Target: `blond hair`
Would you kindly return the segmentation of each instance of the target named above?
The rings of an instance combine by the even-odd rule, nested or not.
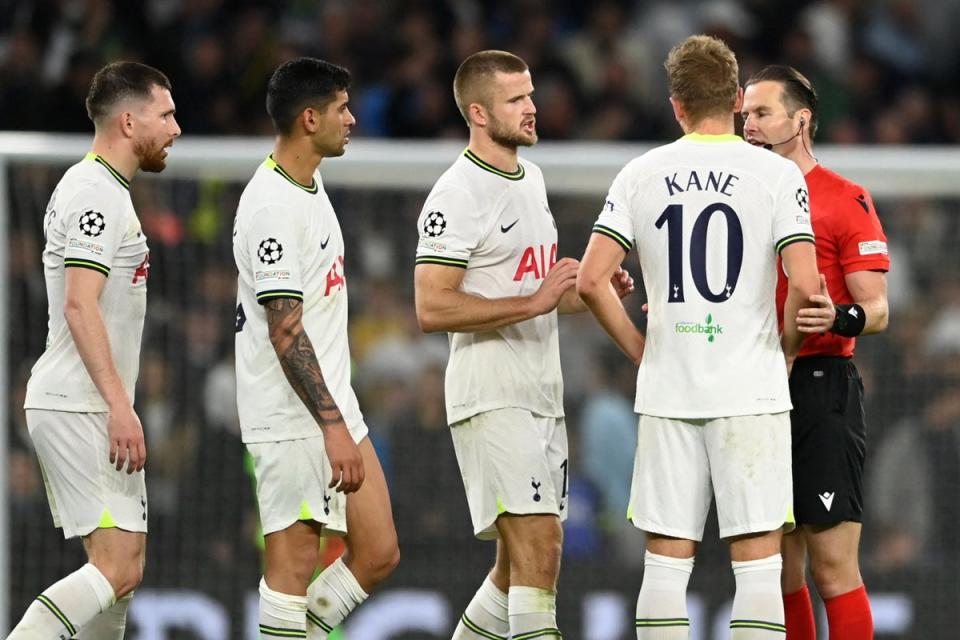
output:
[[[496,50],[485,50],[473,54],[464,60],[459,67],[454,78],[454,97],[459,110],[469,126],[470,125],[469,108],[472,103],[479,103],[489,109],[492,86],[492,81],[496,72],[509,73],[522,73],[528,70],[527,64],[520,58],[512,53]]]
[[[704,119],[713,116],[727,115],[735,109],[739,86],[738,77],[739,71],[734,52],[720,39],[705,35],[696,35],[688,38],[671,49],[664,64],[668,77],[670,94],[682,104],[690,124],[695,125]]]

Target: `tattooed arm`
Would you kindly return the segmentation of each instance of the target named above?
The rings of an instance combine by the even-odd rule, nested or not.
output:
[[[283,298],[269,301],[265,306],[270,339],[287,380],[316,421],[323,432],[327,454],[333,471],[332,488],[340,481],[338,491],[349,493],[359,489],[364,479],[364,470],[360,452],[349,433],[342,415],[325,382],[313,345],[302,324],[302,301]]]

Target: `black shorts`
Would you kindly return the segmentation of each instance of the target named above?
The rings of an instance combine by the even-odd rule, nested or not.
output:
[[[857,369],[850,359],[842,357],[813,356],[796,359],[789,379],[793,408],[791,415],[793,458],[794,510],[797,524],[829,525],[847,521],[861,522],[863,510],[863,475],[866,439],[863,403],[863,384]]]

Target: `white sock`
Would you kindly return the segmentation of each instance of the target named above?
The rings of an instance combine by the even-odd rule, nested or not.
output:
[[[262,577],[259,588],[260,597],[259,608],[259,626],[261,638],[306,638],[306,620],[307,598],[303,596],[296,596],[273,591],[268,586]]]
[[[339,557],[338,559],[324,570],[309,587],[307,592],[308,610],[306,615],[308,623],[307,630],[309,640],[326,640],[331,632],[346,618],[348,614],[364,601],[369,596],[360,586],[355,577]]]
[[[58,639],[63,635],[71,637],[96,616],[113,605],[116,601],[113,589],[109,582],[95,566],[89,563],[48,588],[30,605],[20,622],[8,637],[8,640]]]
[[[130,593],[118,600],[115,604],[98,615],[85,625],[80,632],[76,634],[75,640],[123,640],[126,624],[127,612],[134,593]]]
[[[561,638],[562,636],[557,626],[556,617],[556,592],[540,588],[521,586],[510,586],[508,596],[509,625],[512,640],[532,640],[536,638]]]
[[[508,614],[508,598],[507,594],[499,590],[488,575],[468,605],[453,635],[451,640],[468,640],[500,638],[506,640],[510,632],[510,624]]]
[[[780,581],[782,566],[782,559],[780,553],[772,556],[754,561],[732,562],[736,583],[736,588],[731,617],[731,640],[774,640],[781,637],[785,630],[785,619]]]
[[[647,551],[645,554],[643,579],[637,601],[636,618],[636,635],[638,640],[687,640],[690,630],[686,602],[686,593],[690,577],[694,566],[694,558],[682,559],[659,555]]]

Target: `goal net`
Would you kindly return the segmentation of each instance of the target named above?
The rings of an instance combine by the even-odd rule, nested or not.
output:
[[[149,446],[150,530],[146,576],[130,610],[128,639],[139,640],[257,638],[257,586],[261,571],[261,551],[252,481],[239,437],[232,357],[236,277],[231,248],[231,227],[237,201],[246,182],[273,146],[270,138],[178,140],[163,175],[136,177],[131,193],[151,249],[148,307],[136,401]],[[960,533],[960,252],[960,154],[949,148],[819,148],[824,164],[871,190],[890,240],[890,329],[859,342],[857,363],[865,379],[869,446],[862,566],[874,606],[878,638],[949,637],[960,624]],[[446,337],[421,335],[413,311],[413,268],[419,210],[433,182],[463,149],[463,142],[352,142],[345,156],[322,163],[325,184],[344,230],[355,385],[390,485],[403,558],[397,572],[345,623],[341,637],[358,640],[447,638],[493,560],[493,545],[473,540],[462,485],[444,417],[443,390]],[[89,137],[0,133],[0,219],[6,234],[5,260],[1,264],[0,383],[9,395],[0,416],[9,427],[0,447],[0,590],[0,636],[41,590],[84,562],[81,546],[54,530],[22,410],[25,382],[46,338],[47,308],[41,261],[43,212],[62,171],[88,151]],[[643,539],[624,519],[635,441],[634,372],[587,316],[562,318],[561,331],[570,450],[570,507],[558,604],[561,626],[570,637],[588,640],[633,639],[634,604],[642,573]],[[543,168],[564,255],[580,258],[609,183],[624,164],[648,146],[543,143],[522,153]],[[733,585],[727,552],[711,519],[691,583],[690,611],[697,640],[726,639]],[[642,290],[630,300],[630,312],[642,323]],[[329,560],[343,550],[333,542],[324,551]],[[637,273],[636,255],[625,266]]]

